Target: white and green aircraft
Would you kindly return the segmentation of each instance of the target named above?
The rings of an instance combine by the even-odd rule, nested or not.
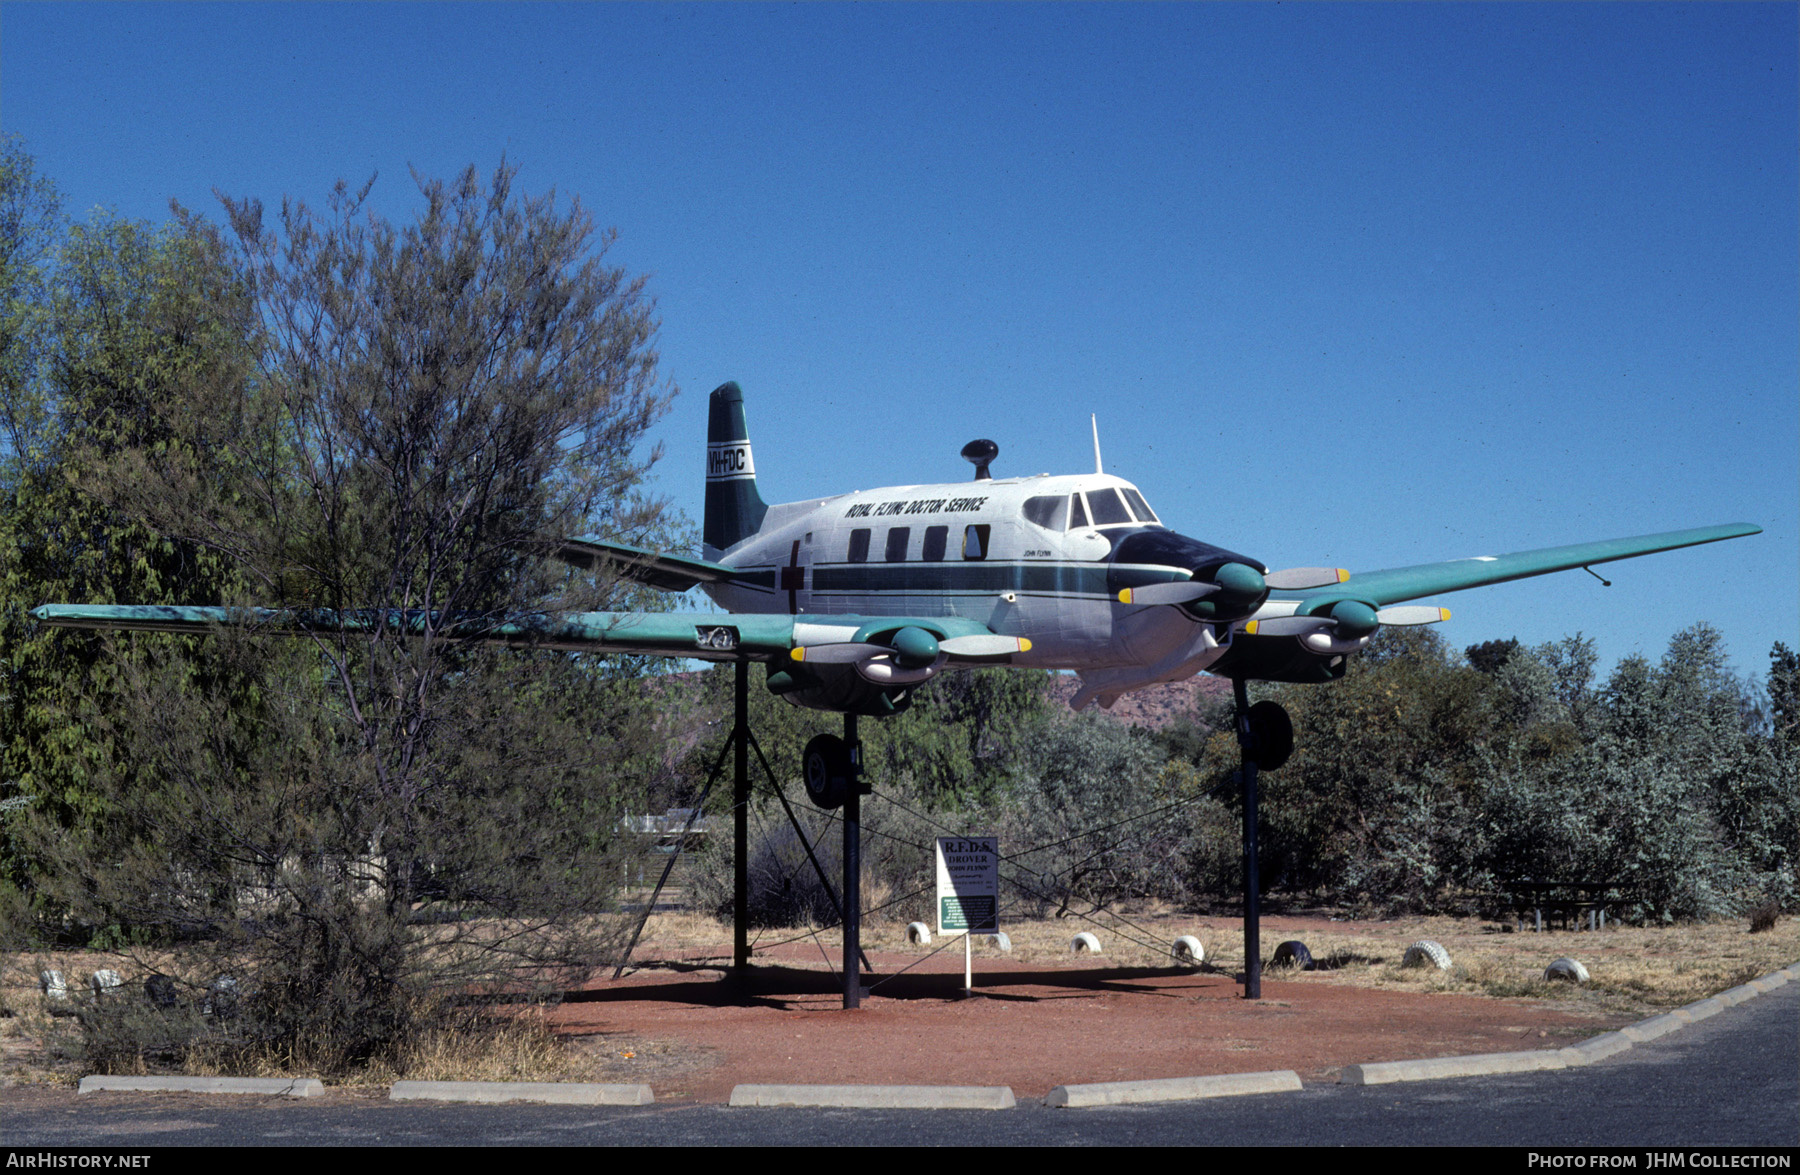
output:
[[[1356,574],[1333,568],[1269,569],[1257,560],[1168,529],[1133,484],[1098,470],[1091,474],[995,478],[987,469],[998,449],[991,441],[972,441],[962,453],[977,466],[973,482],[891,487],[771,506],[760,497],[740,389],[729,382],[711,394],[703,559],[672,557],[596,540],[570,541],[561,556],[572,563],[612,565],[628,576],[671,591],[700,586],[725,613],[571,616],[573,645],[718,659],[749,658],[769,662],[769,688],[800,705],[878,715],[905,705],[909,691],[949,666],[993,663],[1077,671],[1082,683],[1071,704],[1109,706],[1126,691],[1209,672],[1229,678],[1323,683],[1344,675],[1347,657],[1366,647],[1381,625],[1420,625],[1449,618],[1444,608],[1405,603],[1425,597],[1760,532],[1756,525],[1734,524]]]
[[[253,623],[291,632],[411,628],[512,644],[738,662],[736,749],[738,878],[736,962],[748,962],[744,909],[747,662],[764,662],[769,689],[796,704],[845,714],[845,738],[819,734],[806,748],[802,772],[810,798],[824,808],[844,808],[845,1007],[860,1001],[858,864],[860,776],[856,716],[893,714],[908,705],[913,690],[951,666],[999,664],[1076,671],[1082,683],[1071,704],[1108,706],[1127,691],[1208,672],[1232,679],[1245,799],[1245,995],[1260,995],[1255,770],[1278,768],[1293,746],[1287,714],[1274,702],[1247,703],[1246,681],[1325,682],[1338,678],[1383,625],[1420,625],[1448,618],[1447,609],[1409,602],[1450,592],[1758,533],[1754,524],[1731,524],[1363,573],[1325,567],[1272,571],[1258,560],[1169,530],[1134,485],[1099,470],[1083,475],[993,478],[988,469],[998,450],[992,441],[972,441],[962,453],[977,466],[972,482],[884,488],[773,506],[761,500],[739,387],[730,382],[711,393],[702,559],[669,555],[598,539],[570,540],[558,557],[672,592],[701,587],[723,611],[546,613],[456,618],[397,612],[51,605],[34,610],[40,622],[77,627],[201,632],[218,624]]]
[[[1076,671],[1082,681],[1072,705],[1110,705],[1125,692],[1206,672],[1239,680],[1325,682],[1338,678],[1383,625],[1420,625],[1448,618],[1448,610],[1409,600],[1758,533],[1756,525],[1731,524],[1363,573],[1330,568],[1271,570],[1257,560],[1168,529],[1135,486],[1106,473],[992,478],[993,442],[974,441],[962,453],[977,466],[972,482],[882,488],[771,506],[760,497],[739,386],[727,382],[710,396],[703,558],[668,555],[598,539],[570,540],[559,557],[674,592],[700,586],[722,612],[532,614],[471,622],[470,636],[559,648],[766,663],[768,688],[798,705],[876,717],[904,708],[913,689],[950,666],[998,664]],[[33,613],[42,622],[79,627],[193,631],[246,617],[220,608],[45,605]],[[358,628],[373,623],[367,615],[257,611],[250,619],[291,628]]]

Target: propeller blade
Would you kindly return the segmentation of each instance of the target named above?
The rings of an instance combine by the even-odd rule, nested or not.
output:
[[[890,643],[848,642],[822,645],[797,647],[790,652],[790,657],[797,661],[818,664],[859,664],[878,657],[890,657],[895,665],[905,669],[916,669],[929,666],[939,658],[941,645],[933,634],[915,626],[906,626],[888,635]],[[972,639],[981,639],[977,633]]]
[[[1269,588],[1277,590],[1307,590],[1320,587],[1334,586],[1350,580],[1350,571],[1341,568],[1300,567],[1268,572],[1264,578]]]
[[[1371,634],[1382,624],[1401,626],[1426,624],[1449,618],[1448,610],[1436,607],[1416,606],[1399,606],[1377,611],[1364,602],[1352,599],[1333,602],[1330,615],[1272,617],[1246,623],[1244,631],[1251,635],[1303,637],[1315,633],[1332,632],[1343,638],[1356,639]]]
[[[1450,610],[1440,607],[1412,605],[1414,606],[1396,606],[1380,609],[1376,614],[1380,624],[1394,626],[1415,626],[1439,622],[1450,619]]]
[[[997,657],[1028,651],[1032,644],[1027,638],[985,634],[973,634],[943,640],[938,644],[941,650],[953,657],[962,658]]]
[[[1218,584],[1189,580],[1146,585],[1119,591],[1118,598],[1121,603],[1141,605],[1181,604],[1205,597],[1220,590]]]
[[[1304,636],[1315,632],[1328,631],[1337,623],[1327,616],[1285,616],[1245,622],[1244,630],[1247,634],[1267,636]]]
[[[872,657],[886,655],[893,652],[888,646],[861,642],[844,642],[835,644],[797,647],[791,650],[790,656],[794,661],[817,664],[838,664],[857,663]]]

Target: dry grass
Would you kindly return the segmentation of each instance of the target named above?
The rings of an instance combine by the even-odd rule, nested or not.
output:
[[[1291,936],[1306,942],[1316,959],[1346,959],[1346,965],[1308,978],[1371,988],[1549,1000],[1598,1013],[1654,1014],[1703,998],[1800,960],[1800,938],[1790,925],[1784,932],[1750,936],[1743,920],[1658,928],[1625,927],[1590,934],[1564,931],[1514,933],[1490,923],[1439,917],[1300,928]],[[1446,948],[1454,964],[1449,971],[1401,967],[1406,946],[1420,939],[1434,939]],[[1544,970],[1553,959],[1566,956],[1580,961],[1590,973],[1590,982],[1582,987],[1544,980]]]

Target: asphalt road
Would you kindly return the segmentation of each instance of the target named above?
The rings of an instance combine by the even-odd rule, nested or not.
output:
[[[1152,1106],[1073,1110],[1023,1103],[1013,1111],[984,1112],[737,1109],[675,1104],[627,1109],[401,1104],[370,1099],[352,1104],[178,1094],[75,1094],[14,1088],[0,1091],[0,1147],[369,1146],[1107,1145],[1388,1146],[1400,1145],[1613,1146],[1660,1149],[1705,1146],[1795,1147],[1800,1141],[1800,983],[1791,983],[1736,1008],[1583,1069],[1488,1078],[1463,1078],[1385,1087],[1311,1086],[1296,1093]]]

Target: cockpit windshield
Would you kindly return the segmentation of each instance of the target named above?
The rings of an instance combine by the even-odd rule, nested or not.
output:
[[[1090,527],[1106,527],[1131,524],[1162,525],[1137,489],[1128,486],[1123,488],[1099,487],[1085,492],[1034,496],[1024,502],[1020,511],[1027,520],[1038,526],[1051,531],[1069,531]]]
[[[1133,520],[1130,512],[1116,490],[1108,488],[1087,491],[1087,499],[1094,526],[1099,527],[1131,523]]]
[[[1122,491],[1136,516],[1139,522],[1156,525],[1160,525],[1160,521],[1142,496],[1135,488],[1127,486]]]

